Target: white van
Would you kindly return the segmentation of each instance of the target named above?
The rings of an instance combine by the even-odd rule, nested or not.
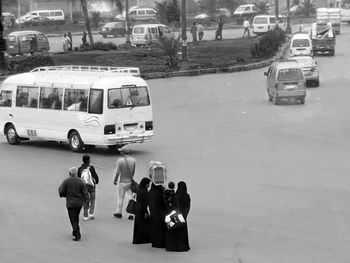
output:
[[[139,24],[134,26],[132,31],[131,42],[132,46],[137,46],[135,47],[149,45],[156,43],[159,43],[159,38],[162,37],[170,38],[174,37],[174,34],[170,28],[165,25],[161,24]]]
[[[259,16],[255,16],[253,22],[253,32],[257,35],[262,35],[269,31],[274,29],[277,26],[283,30],[287,29],[286,28],[286,25],[283,20],[283,17],[281,16],[280,15],[276,21],[276,17],[272,15],[257,15]]]
[[[308,33],[304,32],[297,32],[299,33],[295,33],[292,37],[290,45],[290,56],[306,55],[313,56],[313,51],[312,42]]]
[[[31,11],[27,13],[27,14],[16,19],[16,22],[19,24],[23,23],[35,17],[46,17],[52,21],[56,22],[60,22],[64,24],[65,19],[64,12],[61,10],[37,10],[35,11]]]
[[[40,140],[64,142],[68,143],[72,151],[78,152],[92,145],[102,145],[115,149],[131,143],[141,143],[150,141],[153,134],[153,116],[150,92],[147,83],[139,75],[139,68],[122,68],[103,66],[53,66],[37,68],[29,72],[11,76],[4,80],[0,88],[0,133],[4,133],[9,144],[14,145],[27,140]]]

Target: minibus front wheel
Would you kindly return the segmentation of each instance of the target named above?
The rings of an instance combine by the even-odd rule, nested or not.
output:
[[[70,147],[73,152],[81,152],[84,146],[84,144],[78,132],[76,131],[74,131],[69,134],[69,145]]]
[[[20,143],[20,139],[18,135],[14,126],[15,125],[9,124],[11,125],[7,126],[5,132],[7,140],[10,145],[18,145]]]

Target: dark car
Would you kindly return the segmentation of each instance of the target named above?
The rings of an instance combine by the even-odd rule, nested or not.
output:
[[[100,34],[105,38],[111,36],[115,37],[120,36],[125,36],[126,34],[126,23],[124,22],[111,22],[109,23],[108,23],[103,26],[102,27],[100,32],[98,33]]]
[[[47,25],[52,24],[52,20],[49,19],[49,18],[42,16],[36,16],[34,17],[33,17],[24,22],[24,26],[43,26]]]

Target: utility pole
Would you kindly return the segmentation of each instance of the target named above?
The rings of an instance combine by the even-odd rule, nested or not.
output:
[[[2,0],[0,0],[0,13],[1,17],[0,22],[0,73],[1,75],[5,73],[7,73],[7,69],[5,57],[6,46],[6,42],[3,38],[3,27],[2,10]]]
[[[287,23],[286,32],[287,34],[291,34],[290,18],[290,10],[289,12],[290,6],[290,0],[287,0]]]
[[[182,27],[182,58],[180,64],[180,70],[186,70],[189,68],[187,56],[187,39],[186,20],[186,0],[182,0],[182,10],[181,14],[182,22],[181,21]]]
[[[278,1],[280,0],[275,0],[275,11],[276,21],[278,19],[279,11],[279,5]]]
[[[129,0],[126,0],[125,3],[125,9],[126,15],[125,13],[126,23],[126,48],[130,48],[131,46],[129,30],[130,29],[129,20]]]

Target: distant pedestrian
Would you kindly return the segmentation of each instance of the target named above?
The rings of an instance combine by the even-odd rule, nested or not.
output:
[[[139,185],[139,189],[137,193],[136,202],[136,209],[134,225],[133,238],[132,244],[138,244],[151,243],[150,215],[149,215],[147,207],[148,207],[148,189],[150,185],[151,181],[148,177],[144,177],[141,181]]]
[[[193,22],[193,25],[191,27],[190,32],[192,35],[192,39],[194,44],[197,43],[197,27],[195,22]]]
[[[217,28],[215,39],[218,40],[222,40],[223,36],[222,37],[223,25],[224,23],[222,17],[220,17],[218,24],[218,30]]]
[[[302,32],[303,31],[303,27],[302,20],[299,20],[299,32]]]
[[[198,33],[199,42],[200,41],[203,39],[204,33],[203,28],[201,24],[201,23],[200,21],[197,27]]]
[[[63,43],[63,50],[64,52],[68,52],[68,49],[70,45],[70,40],[68,36],[66,35],[68,34],[64,34],[63,40],[62,45]]]
[[[71,32],[68,32],[67,35],[70,40],[69,47],[68,46],[68,51],[73,51],[73,41]]]
[[[66,205],[71,225],[73,230],[72,234],[74,238],[72,239],[75,241],[79,241],[81,238],[81,234],[79,224],[79,215],[82,208],[84,202],[89,202],[89,196],[86,187],[84,183],[81,179],[77,177],[77,168],[72,166],[69,170],[69,178],[65,179],[62,183],[59,188],[59,195],[61,198],[66,197]]]
[[[242,38],[244,38],[246,33],[247,33],[248,37],[250,37],[250,24],[248,18],[246,18],[243,23],[244,30]]]
[[[12,15],[10,21],[10,27],[11,29],[15,29],[16,23],[15,17]]]
[[[82,43],[83,45],[87,43],[87,35],[86,31],[83,32]]]
[[[122,156],[122,157],[118,159],[117,163],[116,174],[114,180],[114,184],[117,185],[119,181],[118,191],[117,212],[113,215],[117,218],[122,218],[122,211],[125,194],[128,193],[128,199],[132,199],[131,182],[133,179],[135,172],[136,162],[134,158],[129,155],[129,149],[124,146],[119,150]],[[133,216],[129,215],[128,219],[133,220]]]
[[[90,156],[88,155],[84,155],[82,159],[83,163],[79,168],[78,171],[78,177],[81,178],[83,172],[84,173],[90,173],[93,184],[86,183],[86,185],[89,195],[90,202],[88,203],[84,203],[84,207],[83,218],[85,220],[94,219],[95,217],[95,210],[96,190],[96,186],[99,182],[99,178],[94,167],[90,163]]]
[[[176,202],[175,206],[178,211],[182,214],[185,219],[186,223],[182,226],[176,229],[172,229],[168,231],[166,246],[166,251],[186,251],[190,250],[188,234],[187,218],[190,208],[191,201],[190,196],[187,192],[187,187],[185,182],[182,181],[178,183],[177,189],[175,195],[175,202]]]
[[[164,200],[164,186],[160,184],[156,184],[153,177],[151,188],[148,194],[148,205],[150,210],[151,222],[151,239],[152,247],[161,248],[165,248],[166,236],[166,226],[165,222],[166,206]]]

